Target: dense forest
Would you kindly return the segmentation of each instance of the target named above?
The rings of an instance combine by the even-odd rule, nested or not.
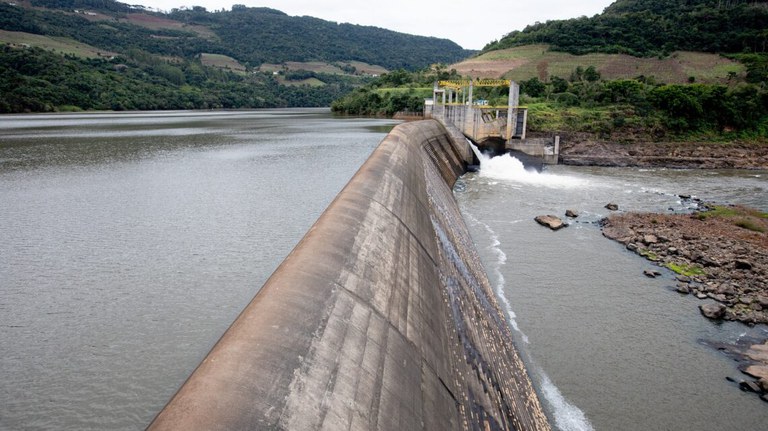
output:
[[[674,51],[692,51],[722,53],[765,53],[768,48],[768,0],[618,0],[605,9],[600,15],[539,23],[526,27],[523,31],[513,31],[501,39],[488,44],[483,51],[488,51],[536,43],[549,44],[553,49],[578,54],[597,52],[627,54],[640,57],[666,55]]]
[[[277,10],[236,5],[231,11],[209,12],[201,7],[175,9],[165,14],[110,0],[21,0],[16,4],[0,3],[0,29],[22,38],[21,42],[0,44],[0,113],[103,109],[115,110],[245,108],[308,106],[329,106],[331,102],[372,78],[343,62],[355,61],[390,68],[419,69],[434,63],[460,60],[471,53],[448,40],[408,35],[378,28],[336,23],[309,17],[291,17]],[[287,62],[325,62],[339,71],[295,70],[260,72],[257,68],[264,63],[280,64]],[[68,41],[72,49],[65,51],[36,47],[31,36],[47,36],[56,41]],[[212,67],[201,60],[203,54],[228,56],[238,67]],[[79,43],[98,53],[82,54]],[[29,42],[22,35],[30,35]]]
[[[594,68],[578,68],[567,78],[551,77],[546,83],[535,77],[520,83],[524,103],[531,105],[530,126],[535,130],[553,130],[595,133],[601,137],[622,138],[635,135],[643,139],[674,138],[718,139],[723,137],[744,138],[768,137],[768,88],[762,85],[738,83],[732,85],[712,84],[665,84],[646,77],[605,81]]]
[[[279,63],[286,61],[338,61],[355,60],[383,66],[389,69],[403,68],[413,70],[435,63],[448,63],[461,60],[471,54],[450,40],[408,35],[379,28],[331,22],[311,17],[291,17],[282,12],[265,8],[251,8],[235,5],[231,11],[209,13],[199,8],[190,10],[175,10],[170,14],[171,18],[191,24],[211,25],[234,57],[248,64],[259,64],[264,62]]]
[[[0,45],[0,113],[78,110],[157,110],[180,109],[212,109],[328,106],[331,101],[351,91],[353,87],[347,79],[330,75],[319,75],[329,83],[318,87],[280,85],[271,73],[256,73],[245,76],[228,71],[203,66],[193,61],[170,64],[150,56],[144,56],[139,60],[129,57],[116,57],[108,59],[84,59],[69,55],[64,56],[39,48],[19,49]]]
[[[459,61],[471,53],[449,40],[404,34],[375,27],[336,23],[310,17],[292,17],[282,12],[266,8],[249,8],[242,5],[234,5],[231,11],[210,12],[199,6],[188,9],[174,9],[168,14],[147,11],[139,6],[131,6],[110,0],[30,0],[32,6],[47,9],[33,9],[3,4],[0,10],[0,29],[66,37],[107,50],[121,52],[131,48],[138,48],[154,54],[178,56],[189,58],[202,52],[229,55],[248,67],[255,67],[265,62],[276,63],[287,61],[325,61],[329,62],[354,60],[382,66],[388,69],[418,69],[434,63]],[[127,16],[137,13],[176,21],[179,25],[173,28],[137,26]],[[109,20],[89,19],[88,15],[71,13],[76,10],[97,11]],[[206,29],[204,34],[196,29]]]

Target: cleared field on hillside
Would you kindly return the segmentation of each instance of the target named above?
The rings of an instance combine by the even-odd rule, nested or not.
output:
[[[585,68],[593,65],[605,79],[634,78],[640,76],[655,77],[658,82],[671,83],[686,83],[691,76],[699,83],[723,83],[728,81],[731,72],[741,81],[746,73],[743,65],[715,54],[687,52],[676,52],[665,58],[641,58],[617,54],[590,54],[579,56],[566,53],[550,51],[548,45],[529,45],[486,53],[450,66],[463,75],[479,78],[498,78],[502,77],[515,80],[556,76],[567,79],[578,66]]]
[[[381,75],[387,73],[388,71],[386,68],[379,66],[357,61],[350,61],[342,63],[353,67],[360,73],[370,75]]]
[[[287,80],[282,77],[278,77],[278,83],[289,86],[301,86],[303,85],[313,87],[321,87],[327,84],[316,78],[311,78],[300,80]]]
[[[149,15],[140,13],[127,14],[127,19],[121,20],[153,30],[170,29],[192,32],[202,37],[209,39],[216,39],[218,38],[214,32],[208,27],[197,25],[190,25],[177,21],[153,15]]]
[[[323,62],[296,62],[290,61],[282,64],[263,63],[259,68],[260,71],[267,72],[294,71],[304,70],[317,73],[344,75],[350,75],[346,71],[341,68],[344,66],[354,66],[358,74],[379,75],[389,72],[385,68],[378,66],[356,61],[340,62],[334,64]]]
[[[0,30],[0,42],[21,47],[27,46],[32,47],[37,47],[64,54],[69,54],[86,58],[111,57],[117,55],[116,53],[101,49],[85,44],[76,41],[72,39],[60,37],[51,37],[21,32]]]
[[[200,55],[201,63],[204,65],[228,70],[239,73],[246,73],[246,68],[236,60],[226,55],[203,53]]]

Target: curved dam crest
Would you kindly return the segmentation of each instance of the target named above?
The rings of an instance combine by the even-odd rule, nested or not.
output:
[[[510,330],[496,299],[450,189],[472,156],[465,137],[433,120],[398,125],[384,140],[288,256],[148,428],[152,430],[224,430],[253,429],[303,430],[546,430],[550,429],[526,370],[514,346]]]

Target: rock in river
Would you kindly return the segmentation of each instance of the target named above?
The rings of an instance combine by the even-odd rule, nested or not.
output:
[[[718,303],[707,303],[699,306],[701,313],[706,317],[712,319],[719,319],[723,317],[726,310],[726,306],[722,304]]]
[[[542,215],[535,217],[535,221],[540,224],[548,227],[553,230],[557,230],[566,226],[561,219],[553,215]]]
[[[661,275],[661,274],[659,271],[651,269],[645,269],[643,272],[646,276],[651,278],[655,278]]]

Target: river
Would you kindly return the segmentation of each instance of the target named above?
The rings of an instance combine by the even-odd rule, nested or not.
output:
[[[766,326],[751,328],[737,322],[715,323],[699,315],[699,300],[673,292],[673,274],[666,269],[658,280],[645,277],[642,270],[656,267],[602,236],[597,222],[610,213],[604,206],[613,201],[623,211],[686,212],[690,204],[679,199],[679,193],[724,203],[743,203],[768,211],[768,173],[745,171],[707,171],[549,166],[541,173],[526,171],[516,159],[506,156],[483,160],[480,172],[464,175],[454,191],[492,282],[513,320],[517,340],[552,418],[560,430],[764,430],[768,421],[768,405],[756,396],[741,391],[725,377],[743,378],[732,360],[702,342],[732,342],[746,336],[768,338]],[[535,223],[534,216],[545,214],[563,215],[568,208],[581,214],[568,228],[554,232]]]
[[[395,122],[389,120],[334,118],[325,110],[268,110],[221,112],[106,113],[0,116],[0,347],[0,430],[129,430],[144,429]],[[712,172],[551,167],[543,174],[516,171],[500,158],[497,166],[463,177],[454,189],[488,271],[518,329],[515,333],[554,422],[562,429],[630,430],[635,429],[762,429],[768,418],[765,403],[725,382],[725,376],[739,376],[731,361],[699,340],[732,341],[745,334],[765,335],[765,329],[733,324],[714,324],[698,316],[697,300],[670,292],[671,274],[651,281],[641,274],[647,264],[601,236],[595,222],[608,211],[601,207],[611,199],[625,209],[683,210],[676,193],[691,193],[703,198],[746,203],[766,209],[766,177],[754,172]],[[549,232],[531,221],[539,213],[562,214],[567,207],[581,211],[579,223],[558,232]]]

